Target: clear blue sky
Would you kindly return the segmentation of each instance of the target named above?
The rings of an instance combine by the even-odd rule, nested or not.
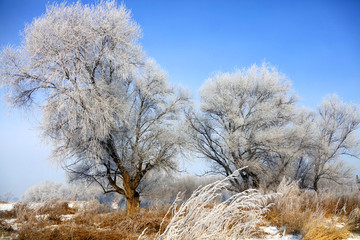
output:
[[[360,104],[360,1],[303,1],[274,1],[270,0],[226,1],[144,1],[130,0],[124,3],[132,12],[133,18],[143,29],[142,45],[148,55],[156,59],[161,66],[168,72],[170,82],[179,83],[192,90],[195,100],[199,89],[206,79],[218,71],[232,71],[236,68],[246,67],[254,63],[261,64],[264,60],[272,64],[289,77],[300,99],[299,105],[315,108],[327,94],[337,93],[344,101]],[[50,153],[50,146],[40,143],[36,122],[40,117],[38,113],[28,117],[16,111],[9,114],[2,96],[0,107],[0,195],[10,190],[19,197],[28,187],[46,180],[60,180],[65,179],[61,169],[57,170],[47,159]],[[18,45],[21,39],[19,34],[26,23],[31,22],[33,18],[41,15],[45,10],[45,5],[55,1],[37,0],[0,0],[0,46],[10,45]],[[353,161],[357,168],[357,172],[360,173],[360,161]],[[200,169],[199,163],[196,169]],[[87,3],[92,1],[82,1]]]

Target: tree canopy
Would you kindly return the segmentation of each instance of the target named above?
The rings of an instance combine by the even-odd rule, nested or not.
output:
[[[1,66],[0,75],[2,83],[7,87],[10,102],[16,107],[31,106],[34,100],[39,100],[43,116],[41,127],[44,136],[51,139],[54,145],[53,157],[62,162],[72,179],[83,179],[96,182],[102,186],[105,192],[117,192],[126,196],[129,214],[136,212],[139,207],[139,194],[136,190],[141,181],[148,171],[163,168],[177,168],[174,159],[182,142],[181,133],[176,131],[180,111],[188,100],[188,96],[184,93],[176,90],[168,84],[166,74],[153,60],[146,57],[137,41],[141,34],[140,27],[130,18],[130,13],[123,5],[119,6],[113,1],[104,1],[97,5],[63,4],[49,6],[45,14],[35,20],[25,28],[23,45],[18,48],[8,47],[1,53]],[[40,94],[35,98],[36,92]]]
[[[241,190],[262,185],[266,187],[277,186],[284,176],[294,179],[301,179],[302,185],[317,190],[317,184],[320,179],[327,179],[337,182],[349,172],[343,167],[339,168],[339,157],[346,155],[358,158],[359,141],[354,133],[359,126],[359,112],[357,106],[344,103],[336,97],[327,98],[319,107],[318,113],[303,109],[299,109],[296,105],[296,98],[286,78],[273,67],[265,63],[261,66],[254,65],[249,68],[229,73],[218,74],[208,80],[201,89],[201,106],[200,111],[193,110],[187,113],[190,142],[193,150],[212,163],[213,172],[228,176],[238,169],[243,168],[240,172],[240,180],[233,179],[233,184],[236,188]]]

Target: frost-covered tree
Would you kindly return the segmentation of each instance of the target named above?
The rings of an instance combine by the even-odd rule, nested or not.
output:
[[[103,194],[102,189],[97,185],[90,185],[78,183],[68,185],[64,185],[59,182],[47,181],[42,183],[41,183],[28,188],[21,198],[22,201],[29,202],[43,202],[55,200],[69,201],[70,200],[88,200],[96,198],[100,198]]]
[[[297,179],[301,181],[308,176],[309,167],[308,169],[309,158],[307,158],[309,150],[313,145],[313,140],[312,135],[314,128],[314,115],[313,111],[302,108],[301,109],[297,109],[291,120],[287,125],[283,127],[282,136],[273,141],[269,145],[274,152],[270,165],[266,165],[267,170],[266,170],[264,185],[267,188],[271,188],[275,189],[285,177],[291,179]]]
[[[261,181],[275,174],[279,171],[284,172],[290,161],[295,157],[296,149],[290,140],[295,134],[291,124],[296,112],[294,96],[290,92],[289,84],[276,69],[264,63],[261,67],[254,65],[247,69],[239,70],[232,74],[228,73],[219,74],[208,80],[201,90],[201,112],[190,112],[187,116],[192,148],[213,163],[213,170],[227,176],[240,168],[248,166],[239,172],[243,183],[233,180],[234,184],[241,188],[258,187]]]
[[[318,190],[318,184],[321,179],[329,180],[340,184],[344,177],[350,176],[349,171],[340,160],[346,156],[359,159],[360,157],[360,142],[356,132],[360,125],[360,116],[359,107],[354,104],[347,104],[340,100],[336,95],[332,95],[324,99],[324,100],[318,107],[318,112],[315,124],[313,137],[314,141],[309,153],[310,160],[312,168],[312,187],[314,190]]]
[[[6,192],[2,195],[0,195],[0,201],[8,202],[17,201],[18,199],[11,191],[7,191],[9,192]]]
[[[161,168],[175,168],[174,158],[182,141],[181,136],[176,127],[179,111],[188,100],[186,95],[176,91],[168,84],[166,75],[153,60],[145,60],[140,46],[137,41],[141,34],[139,26],[133,21],[124,6],[119,6],[113,1],[102,1],[98,5],[64,4],[49,6],[45,14],[35,20],[25,28],[22,47],[7,47],[1,52],[0,67],[0,76],[2,84],[7,90],[9,102],[15,107],[31,106],[34,99],[39,104],[43,114],[41,128],[44,136],[52,141],[54,145],[53,157],[62,163],[72,179],[83,179],[100,184],[105,192],[116,192],[126,196],[128,215],[139,211],[139,194],[137,188],[145,175],[151,170]]]

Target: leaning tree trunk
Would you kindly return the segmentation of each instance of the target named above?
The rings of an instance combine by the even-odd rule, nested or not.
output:
[[[317,193],[318,189],[318,183],[320,178],[317,176],[316,176],[313,183],[313,188]]]

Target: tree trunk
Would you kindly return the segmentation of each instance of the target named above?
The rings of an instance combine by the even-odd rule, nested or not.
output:
[[[253,172],[247,168],[240,171],[240,174],[243,180],[244,184],[244,189],[246,190],[250,188],[251,187],[258,188],[259,186],[259,179],[257,175]]]
[[[319,179],[317,176],[314,180],[313,187],[313,188],[317,193],[318,189],[318,183]]]
[[[131,215],[133,215],[139,212],[140,210],[140,197],[138,192],[134,191],[132,196],[126,196],[127,211],[126,212],[128,216]]]
[[[136,190],[137,186],[139,185],[139,181],[135,181],[135,180],[130,178],[130,176],[127,172],[123,174],[123,183],[126,201],[127,207],[127,215],[133,215],[139,212],[140,210],[140,198],[139,194]]]

